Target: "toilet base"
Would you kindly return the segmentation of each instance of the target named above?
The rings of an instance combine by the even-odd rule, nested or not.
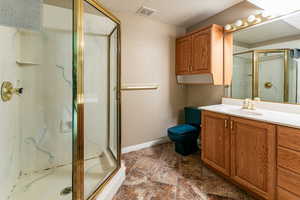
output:
[[[199,150],[197,140],[192,140],[194,141],[177,142],[175,142],[175,151],[180,154],[184,156],[186,156],[194,153],[198,151]]]

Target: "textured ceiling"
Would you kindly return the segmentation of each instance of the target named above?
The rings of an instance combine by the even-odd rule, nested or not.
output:
[[[188,27],[206,19],[244,0],[99,0],[103,5],[109,9],[114,12],[126,12],[135,13],[142,5],[154,9],[158,11],[149,18],[165,23],[184,27]]]

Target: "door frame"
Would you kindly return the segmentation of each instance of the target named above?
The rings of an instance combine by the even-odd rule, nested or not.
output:
[[[84,26],[84,22],[83,18],[84,14],[84,2],[86,2],[113,21],[117,24],[118,36],[117,47],[118,45],[117,54],[117,93],[117,127],[118,135],[117,142],[118,146],[117,167],[88,198],[88,200],[96,199],[97,195],[101,192],[119,170],[121,166],[121,93],[120,95],[121,84],[121,24],[119,19],[115,16],[96,0],[73,0],[73,113],[72,118],[73,124],[72,131],[73,142],[72,183],[72,187],[73,191],[72,196],[72,200],[84,200]]]

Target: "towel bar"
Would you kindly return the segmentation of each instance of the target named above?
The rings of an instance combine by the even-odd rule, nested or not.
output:
[[[128,90],[155,90],[159,88],[159,85],[146,85],[144,86],[125,86],[121,87],[121,90],[125,91]]]

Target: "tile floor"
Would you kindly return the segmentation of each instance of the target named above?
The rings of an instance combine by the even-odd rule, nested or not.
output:
[[[129,153],[123,155],[123,159],[127,168],[126,171],[127,176],[126,179],[113,200],[255,200],[253,198],[233,185],[229,183],[204,166],[201,161],[199,153],[185,157],[179,155],[175,153],[172,143],[167,143],[138,151]]]

